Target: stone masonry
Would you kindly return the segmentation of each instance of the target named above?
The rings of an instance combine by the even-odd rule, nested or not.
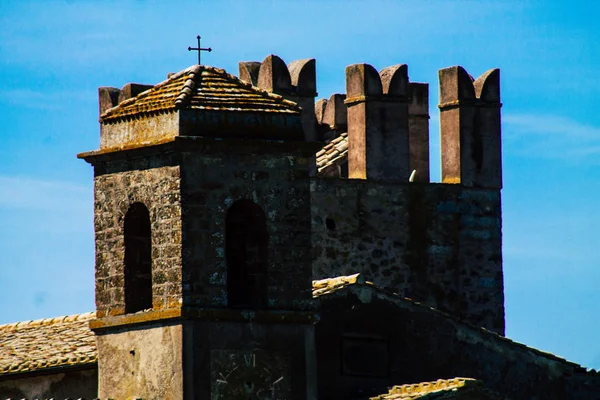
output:
[[[369,64],[356,64],[346,68],[347,94],[318,101],[315,109],[320,128],[330,127],[329,138],[340,134],[339,126],[346,126],[348,134],[339,143],[337,138],[323,149],[337,154],[325,172],[312,179],[311,190],[313,280],[359,272],[379,286],[456,315],[470,322],[504,334],[504,301],[501,244],[501,208],[500,105],[499,70],[490,70],[475,81],[460,67],[440,70],[440,84],[442,120],[441,133],[443,147],[442,184],[429,183],[428,84],[409,82],[407,65],[390,66],[378,72]],[[287,82],[288,71],[283,61],[278,61],[279,69],[269,69],[283,77],[273,78],[274,82]],[[266,64],[271,65],[275,56],[270,56],[262,63],[252,62],[255,74]],[[241,77],[250,76],[245,63],[240,63]],[[340,172],[345,168],[350,179],[341,179]],[[276,94],[278,86],[274,84],[271,88]],[[346,108],[339,105],[343,97]],[[460,111],[470,107],[473,111]]]
[[[252,394],[298,399],[316,396],[314,325],[316,319],[311,280],[357,273],[388,291],[420,301],[476,325],[504,334],[500,195],[501,177],[498,73],[491,72],[474,82],[464,82],[462,73],[441,73],[442,142],[458,157],[444,164],[444,183],[429,184],[428,85],[409,82],[407,65],[394,65],[378,72],[366,63],[346,68],[347,93],[315,104],[316,88],[315,60],[299,60],[287,65],[273,54],[261,62],[240,62],[240,80],[214,67],[193,66],[156,85],[127,84],[123,89],[99,88],[101,123],[100,149],[80,155],[94,166],[96,253],[96,319],[90,323],[98,339],[99,396],[128,397],[153,393],[172,399],[204,397],[236,399]],[[316,153],[328,149],[323,139],[342,144],[326,175],[319,175]],[[269,373],[243,367],[249,358],[270,366]],[[478,94],[452,101],[455,87]],[[241,372],[239,386],[232,387],[225,378],[235,371]],[[132,291],[143,297],[133,305]],[[346,168],[348,179],[339,176]]]

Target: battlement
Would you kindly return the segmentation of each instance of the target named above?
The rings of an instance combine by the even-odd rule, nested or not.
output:
[[[345,105],[346,95],[337,93],[336,94],[332,94],[329,100],[323,99],[318,100],[315,105],[315,111],[318,127],[319,137],[328,142],[334,139],[343,133],[346,133],[348,128],[347,111],[347,106]]]
[[[313,110],[316,93],[316,66],[315,59],[306,59],[294,61],[288,65],[279,57],[275,55],[269,55],[262,62],[248,61],[239,63],[239,75],[240,79],[268,92],[277,94],[288,100],[293,101],[305,110]],[[317,141],[316,122],[316,116],[312,111],[302,113],[302,124],[306,141]]]
[[[314,59],[298,60],[286,66],[282,59],[270,54],[261,62],[239,62],[240,79],[297,103],[302,109],[301,117],[306,140],[317,140],[327,143],[322,154],[336,152],[334,162],[318,160],[314,173],[322,177],[339,177],[401,182],[430,182],[429,137],[429,83],[410,82],[407,64],[394,65],[379,71],[369,64],[354,64],[346,68],[346,94],[335,93],[328,99],[316,100],[316,76]],[[460,65],[440,70],[440,88],[442,183],[489,188],[502,188],[501,160],[500,93],[499,69],[491,69],[475,81]],[[329,145],[334,139],[340,138],[336,143]]]
[[[442,183],[459,183],[466,186],[502,188],[501,152],[500,73],[499,69],[491,69],[475,80],[460,65],[439,70],[440,90],[440,116],[442,163]]]
[[[379,74],[370,64],[357,64],[346,67],[346,83],[347,97],[344,103],[348,106],[348,178],[387,180],[408,181],[411,172],[409,166],[408,109],[410,92],[407,66],[403,64],[385,68]]]
[[[120,89],[112,87],[101,87],[98,89],[99,101],[99,115],[104,114],[107,110],[116,106],[124,101],[132,98],[147,90],[151,89],[154,85],[150,85],[135,83],[128,83]]]
[[[314,159],[310,162],[312,175],[397,182],[430,182],[429,137],[429,84],[410,82],[407,64],[398,64],[378,71],[369,64],[354,64],[346,68],[346,94],[337,93],[316,102],[316,59],[295,60],[288,65],[277,55],[269,55],[262,61],[239,62],[239,78],[245,85],[296,103],[301,111],[300,121],[305,141],[320,141],[326,144],[324,152],[333,151],[328,144],[340,136],[343,143],[336,144],[337,154],[334,162],[321,165]],[[460,65],[439,70],[439,94],[442,176],[442,183],[487,188],[502,188],[500,74],[498,69],[491,69],[475,80]],[[138,96],[154,100],[153,91],[176,78],[179,74],[169,75],[168,80],[155,86],[132,83],[127,84],[120,89],[109,87],[99,87],[99,111],[103,122],[102,147],[123,146],[122,142],[146,143],[174,136],[179,123],[169,115],[158,115],[160,129],[150,126],[144,121],[133,121],[124,134],[111,135],[114,118],[110,116],[114,107],[125,108]],[[289,123],[277,120],[273,123],[256,125],[260,131],[273,124],[282,127]],[[144,115],[153,112],[154,102],[140,111]],[[199,88],[185,86],[182,90],[192,93]],[[140,131],[134,135],[130,130]],[[249,99],[242,99],[245,105]],[[221,129],[220,124],[213,129]]]
[[[398,65],[386,68],[379,73],[369,64],[357,64],[346,68],[347,111],[348,153],[346,159],[349,178],[371,179],[393,181],[430,182],[429,153],[429,87],[427,83],[413,83],[409,81],[407,65]],[[477,187],[501,188],[501,143],[500,92],[499,69],[492,69],[474,81],[462,67],[457,66],[440,70],[440,89],[442,182]],[[326,102],[325,112],[330,102]],[[331,177],[331,167],[327,174]],[[343,116],[339,110],[336,115]],[[340,163],[345,158],[339,157]]]

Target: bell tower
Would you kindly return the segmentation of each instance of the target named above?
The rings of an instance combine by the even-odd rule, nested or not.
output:
[[[96,319],[89,324],[97,336],[99,360],[99,397],[103,398],[226,399],[268,398],[305,399],[315,397],[312,287],[309,161],[316,151],[315,144],[305,141],[299,107],[278,95],[265,92],[217,68],[195,65],[154,86],[130,84],[122,89],[99,88],[101,136],[99,150],[78,155],[94,166],[96,257]]]

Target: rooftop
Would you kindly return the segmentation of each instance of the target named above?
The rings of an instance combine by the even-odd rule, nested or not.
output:
[[[116,106],[105,111],[100,118],[101,123],[142,114],[150,114],[181,109],[265,112],[299,114],[300,108],[293,102],[289,101],[278,95],[264,91],[218,68],[200,65],[193,65],[180,72],[170,75],[168,79],[160,83],[132,98],[123,101]]]
[[[455,378],[446,380],[441,379],[433,382],[424,382],[416,384],[410,384],[392,387],[388,393],[371,398],[371,400],[387,400],[438,399],[460,399],[464,398],[473,399],[500,399],[500,397],[486,389],[481,381],[469,378]],[[462,397],[467,394],[470,397]],[[478,394],[474,398],[473,394]]]
[[[342,133],[342,134],[323,147],[316,155],[316,159],[317,169],[319,174],[325,173],[330,167],[336,166],[346,161],[348,156],[348,133]]]
[[[97,363],[97,356],[95,338],[88,326],[88,322],[96,317],[94,312],[81,314],[0,325],[0,375],[27,372],[56,367],[79,366]]]

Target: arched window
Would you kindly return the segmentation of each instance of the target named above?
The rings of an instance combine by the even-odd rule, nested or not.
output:
[[[264,308],[267,304],[268,237],[265,214],[260,207],[250,200],[239,200],[229,208],[226,218],[226,247],[228,303],[230,307],[247,308]]]
[[[142,310],[152,308],[152,287],[151,254],[152,250],[151,239],[151,231],[149,211],[143,203],[133,203],[125,215],[124,228],[125,260],[124,261],[124,279],[125,313],[133,313]]]

